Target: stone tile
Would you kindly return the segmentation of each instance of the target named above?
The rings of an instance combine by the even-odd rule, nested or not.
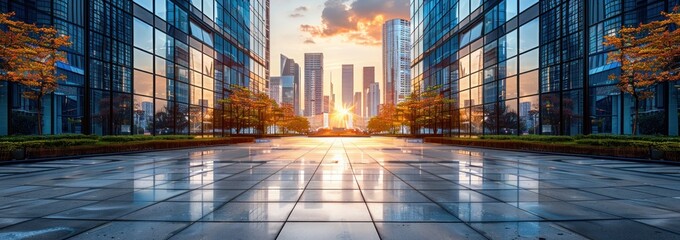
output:
[[[483,223],[471,223],[470,225],[489,239],[501,239],[534,240],[538,239],[563,240],[584,240],[588,239],[576,233],[550,222],[502,222],[500,223],[487,222]]]
[[[389,240],[426,239],[487,239],[471,228],[461,223],[375,223],[382,239]]]
[[[86,240],[90,239],[94,240],[101,239],[110,239],[114,240],[118,239],[123,240],[130,239],[132,235],[137,239],[142,239],[155,240],[166,239],[175,234],[180,230],[189,225],[188,223],[166,222],[140,222],[127,221],[123,222],[114,222],[108,223],[75,236],[68,239],[75,240]]]
[[[283,225],[283,222],[253,222],[249,223],[235,222],[228,223],[220,222],[197,222],[175,235],[170,239],[174,240],[195,239],[254,239],[271,240],[275,239],[277,234]]]
[[[517,221],[541,221],[539,217],[529,213],[512,205],[505,203],[444,203],[444,208],[453,213],[461,220],[465,222],[486,222]]]
[[[286,221],[296,203],[288,202],[231,202],[217,209],[204,217],[201,221],[237,221],[241,222],[262,221],[278,221],[282,222]]]
[[[577,232],[582,235],[592,239],[669,239],[680,239],[680,235],[634,221],[628,220],[604,220],[602,221],[571,221],[557,223],[560,225],[573,231]]]
[[[125,220],[142,220],[165,221],[195,221],[210,213],[215,209],[217,204],[212,202],[160,202],[119,218]]]
[[[399,222],[460,222],[460,220],[435,203],[369,203],[368,206],[374,221]]]
[[[373,223],[341,222],[315,223],[309,223],[290,222],[286,223],[277,239],[280,240],[299,240],[330,239],[356,239],[379,240],[380,238]]]
[[[318,203],[314,202],[300,202],[295,207],[288,221],[317,221],[321,222],[326,221],[372,221],[365,203],[342,203],[322,202]]]
[[[305,190],[300,201],[305,202],[363,202],[362,192],[358,190]]]
[[[64,239],[78,234],[89,229],[97,226],[106,222],[98,221],[68,220],[46,219],[37,219],[24,222],[1,229],[0,230],[0,239],[24,239],[29,240],[36,239],[34,240],[47,239]]]

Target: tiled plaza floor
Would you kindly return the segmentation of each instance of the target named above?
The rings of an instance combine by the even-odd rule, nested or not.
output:
[[[472,149],[430,144],[410,143],[394,138],[283,138],[269,142],[187,150],[165,151],[0,166],[0,239],[335,239],[680,239],[680,166],[516,152]]]

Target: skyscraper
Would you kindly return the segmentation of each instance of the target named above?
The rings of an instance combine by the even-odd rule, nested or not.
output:
[[[286,104],[292,106],[294,106],[294,100],[295,100],[294,96],[295,90],[294,77],[292,76],[281,76],[280,78],[281,92],[281,100],[280,105]]]
[[[370,66],[372,67],[364,67],[363,70],[363,83],[362,88],[363,96],[362,115],[364,116],[368,116],[368,93],[370,85],[375,82],[375,67]]]
[[[622,26],[635,26],[643,22],[660,19],[660,11],[671,12],[678,1],[651,0],[647,1],[568,0],[556,1],[522,0],[484,1],[458,1],[460,4],[434,3],[423,0],[413,0],[411,7],[413,49],[412,78],[414,90],[422,92],[431,87],[440,86],[439,93],[452,100],[454,109],[441,109],[455,115],[434,124],[447,134],[454,136],[472,136],[502,134],[524,135],[529,134],[560,135],[595,134],[632,134],[635,105],[628,95],[622,94],[609,76],[620,73],[620,64],[606,61],[608,53],[614,50],[602,44],[606,36],[617,33]],[[654,119],[655,124],[640,124],[638,133],[677,135],[680,128],[678,113],[680,99],[667,94],[680,94],[680,90],[671,84],[662,84],[653,90],[653,101],[640,107],[646,119]]]
[[[304,68],[305,74],[305,116],[314,116],[323,113],[323,78],[324,70],[323,53],[305,53],[305,64]]]
[[[411,50],[410,35],[410,24],[408,20],[400,19],[393,19],[384,23],[383,28],[383,87],[384,89],[383,104],[396,104],[405,100],[407,96],[411,94],[411,77],[410,73],[411,69],[410,48]]]
[[[47,1],[1,0],[0,12],[17,12],[16,19],[30,23],[53,24],[59,32],[71,36],[72,46],[64,49],[70,62],[57,64],[58,71],[68,77],[56,92],[47,97],[51,102],[43,113],[43,134],[57,134],[76,133],[106,135],[149,133],[154,134],[172,134],[223,135],[229,132],[222,106],[218,101],[228,96],[232,85],[239,85],[256,92],[265,92],[269,75],[269,0],[229,1],[229,5],[224,5],[225,1],[118,0],[78,1]],[[35,104],[21,97],[22,88],[11,82],[0,86],[0,135],[15,134],[36,134]],[[146,114],[145,118],[134,117],[142,111]]]
[[[368,104],[367,102],[368,108],[367,109],[368,115],[365,117],[369,119],[378,115],[379,108],[380,102],[380,92],[379,83],[375,82],[369,85],[368,98]]]
[[[277,104],[281,104],[282,100],[282,92],[281,77],[270,77],[269,86],[269,97],[274,100],[275,100]]]
[[[330,97],[328,95],[324,95],[326,96],[323,96],[323,113],[329,113],[330,111]]]
[[[298,115],[302,114],[301,111],[301,102],[300,104],[301,94],[300,71],[300,67],[298,63],[282,54],[280,55],[281,63],[280,74],[282,77],[289,76],[293,77],[294,90],[293,95],[293,100],[294,112]]]
[[[356,119],[360,119],[358,118],[362,116],[362,93],[360,92],[355,92],[354,97],[353,103],[354,109],[353,107],[353,112],[356,116],[355,120]]]
[[[342,84],[341,82],[342,90],[342,104],[344,108],[351,108],[354,102],[353,96],[354,90],[354,65],[348,64],[350,65],[342,65]]]

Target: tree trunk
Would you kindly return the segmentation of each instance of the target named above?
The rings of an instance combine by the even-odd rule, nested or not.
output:
[[[43,133],[43,129],[42,116],[43,110],[42,106],[43,102],[43,94],[38,94],[37,99],[37,109],[38,107],[37,114],[37,127],[38,135],[42,135]]]
[[[634,105],[635,115],[633,120],[632,135],[637,135],[638,122],[639,116],[639,95],[638,97],[636,93],[635,95],[633,95],[635,101]]]

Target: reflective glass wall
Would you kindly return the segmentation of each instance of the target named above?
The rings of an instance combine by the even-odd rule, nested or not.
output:
[[[67,49],[69,62],[58,65],[59,71],[67,76],[67,80],[59,84],[59,90],[44,100],[44,134],[77,133],[89,133],[102,135],[131,134],[191,134],[211,136],[229,134],[229,126],[224,125],[223,107],[219,100],[227,97],[232,85],[245,86],[254,91],[266,91],[269,65],[268,39],[269,23],[268,18],[269,0],[237,1],[214,0],[80,0],[29,1],[0,0],[0,10],[4,12],[15,11],[19,20],[54,26],[72,38],[73,46]],[[7,112],[7,117],[0,117],[0,134],[36,134],[36,104],[21,97],[21,86],[3,84],[0,88],[0,111]]]
[[[594,133],[631,134],[632,128],[633,103],[630,97],[622,94],[607,76],[617,73],[619,65],[606,63],[606,56],[612,49],[605,48],[602,43],[605,35],[613,34],[624,25],[635,25],[641,22],[658,19],[661,12],[672,10],[678,1],[661,1],[599,0],[593,1],[571,0],[484,0],[435,1],[413,0],[411,4],[412,28],[412,82],[415,91],[423,91],[433,86],[440,86],[439,91],[454,101],[440,108],[444,116],[428,129],[422,129],[423,133],[442,132],[447,135],[465,137],[486,134],[526,135],[530,134],[569,135]],[[678,134],[677,86],[658,85],[656,97],[641,103],[640,134]]]

